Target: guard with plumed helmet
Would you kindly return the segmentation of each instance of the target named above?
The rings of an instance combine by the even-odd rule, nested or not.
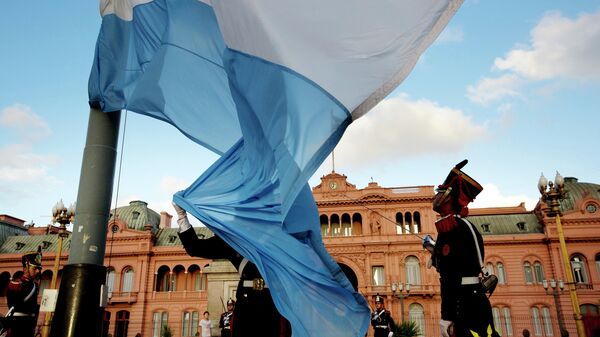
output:
[[[433,251],[433,263],[440,275],[441,293],[441,318],[440,325],[442,337],[448,337],[499,336],[494,328],[492,312],[486,289],[481,281],[484,253],[483,239],[476,227],[465,218],[468,214],[468,206],[483,189],[479,183],[461,170],[469,161],[465,160],[454,166],[442,184],[438,186],[433,202],[433,209],[442,217],[434,223],[438,234],[436,242],[429,237],[423,242],[424,248]]]

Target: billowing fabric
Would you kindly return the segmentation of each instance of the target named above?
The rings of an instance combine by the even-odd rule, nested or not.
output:
[[[406,77],[423,51],[441,31],[460,4],[462,0],[404,0],[388,1],[332,0],[324,1],[254,0],[101,0],[100,7],[103,19],[89,84],[90,103],[107,112],[126,109],[162,120],[173,125],[192,140],[220,155],[219,159],[188,188],[176,194],[174,200],[257,266],[271,290],[276,307],[291,323],[294,337],[323,336],[335,337],[364,336],[369,325],[369,309],[364,298],[355,292],[337,264],[326,251],[322,242],[317,209],[307,181],[336,145],[348,125],[380,101]]]

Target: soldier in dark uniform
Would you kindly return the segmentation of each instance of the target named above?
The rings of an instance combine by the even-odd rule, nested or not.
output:
[[[435,223],[438,234],[433,251],[433,263],[440,275],[441,293],[441,318],[440,325],[442,336],[472,337],[476,334],[481,337],[488,336],[499,336],[494,327],[491,306],[479,276],[482,271],[482,261],[484,257],[484,247],[482,237],[475,226],[464,218],[468,213],[467,205],[482,191],[482,186],[473,179],[460,170],[468,161],[464,160],[453,168],[443,184],[438,187],[433,203],[433,209],[440,214],[441,218]]]
[[[37,251],[27,253],[22,256],[23,274],[19,279],[11,280],[8,287],[6,296],[9,310],[6,319],[8,327],[7,337],[34,337],[39,307],[37,301],[42,266],[41,261],[42,256],[40,246]]]
[[[378,295],[375,297],[376,309],[371,315],[371,324],[374,330],[374,337],[389,337],[393,336],[393,332],[395,329],[395,323],[389,311],[385,309],[384,304],[384,298]]]
[[[207,239],[199,239],[194,229],[190,224],[185,210],[174,204],[178,216],[179,236],[186,251],[190,256],[201,257],[209,259],[228,259],[240,273],[240,279],[237,286],[235,307],[233,313],[233,318],[230,324],[232,337],[252,337],[256,336],[269,337],[291,337],[291,325],[278,311],[273,302],[268,286],[264,281],[256,266],[243,257],[223,240],[216,235]]]
[[[221,314],[221,316],[219,322],[219,326],[221,329],[221,337],[231,337],[231,324],[233,316],[233,311],[235,306],[235,302],[232,298],[227,301],[227,311]]]

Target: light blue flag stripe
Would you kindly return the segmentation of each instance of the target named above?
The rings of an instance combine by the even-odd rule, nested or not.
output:
[[[257,266],[270,288],[277,308],[291,323],[294,337],[323,336],[333,337],[364,336],[368,328],[369,309],[363,296],[355,292],[337,264],[325,250],[321,237],[317,208],[307,181],[335,146],[352,120],[349,110],[357,118],[391,91],[409,72],[419,55],[440,32],[462,0],[432,0],[373,3],[361,13],[362,0],[308,1],[294,4],[307,18],[293,17],[288,0],[264,0],[260,2],[212,0],[218,15],[212,7],[199,0],[101,0],[104,15],[89,83],[90,104],[106,111],[126,109],[162,120],[173,125],[195,142],[222,156],[187,189],[176,194],[173,199]],[[288,21],[298,23],[311,22],[319,27],[317,32],[308,27],[283,27]],[[344,21],[330,20],[328,15],[334,13],[347,14]],[[353,18],[368,14],[364,24],[357,26]],[[313,40],[321,41],[322,45],[306,47]],[[314,5],[322,6],[319,15],[314,15]],[[227,41],[223,37],[220,28],[226,30]],[[323,63],[311,60],[311,54]]]

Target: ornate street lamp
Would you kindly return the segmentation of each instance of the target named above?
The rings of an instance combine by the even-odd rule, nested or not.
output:
[[[544,279],[542,282],[543,287],[548,295],[552,295],[554,299],[557,312],[558,323],[559,325],[559,329],[561,332],[567,329],[565,327],[564,318],[562,312],[562,308],[560,303],[559,296],[564,290],[564,283],[562,279],[557,281],[553,279],[548,280]]]
[[[410,296],[410,283],[406,283],[406,285],[405,285],[401,282],[395,282],[391,284],[391,288],[393,297],[397,298],[400,300],[401,308],[401,322],[404,322],[404,299]]]
[[[61,198],[52,209],[52,222],[59,224],[57,245],[52,277],[49,289],[56,289],[57,276],[59,268],[61,253],[62,253],[63,239],[69,235],[66,230],[66,226],[74,221],[75,213],[75,204],[71,204],[68,208],[65,207]],[[44,337],[48,336],[50,323],[52,319],[52,312],[46,312],[42,334]]]
[[[560,246],[561,253],[563,260],[565,272],[576,324],[578,335],[580,337],[586,337],[584,326],[579,306],[577,295],[576,288],[567,250],[562,225],[560,219],[561,212],[560,209],[560,201],[567,196],[567,192],[564,188],[564,179],[557,171],[555,178],[554,183],[546,179],[542,173],[538,183],[538,188],[542,196],[542,201],[547,203],[549,207],[547,214],[551,217],[555,217]]]

